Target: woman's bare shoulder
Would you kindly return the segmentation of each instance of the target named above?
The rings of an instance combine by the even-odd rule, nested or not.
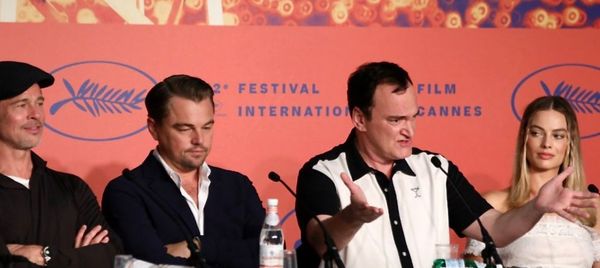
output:
[[[487,192],[482,195],[484,199],[497,210],[504,212],[508,210],[508,199],[509,193],[508,189],[504,189],[502,190],[498,190]]]

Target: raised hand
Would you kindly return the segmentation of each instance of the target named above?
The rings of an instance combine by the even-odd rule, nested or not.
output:
[[[535,205],[538,210],[548,213],[549,212],[553,212],[571,221],[576,221],[576,217],[589,217],[589,213],[584,209],[596,206],[595,198],[598,198],[598,194],[587,192],[576,191],[563,187],[563,182],[573,171],[573,167],[569,167],[542,186],[538,194],[535,199]]]
[[[363,192],[361,188],[356,185],[348,175],[344,171],[340,175],[343,181],[346,186],[350,191],[351,195],[350,197],[351,201],[350,205],[343,210],[341,216],[349,222],[353,223],[360,224],[371,222],[379,217],[383,214],[383,209],[372,206],[369,205]]]

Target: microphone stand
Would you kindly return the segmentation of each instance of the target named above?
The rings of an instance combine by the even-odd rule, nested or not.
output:
[[[323,256],[324,264],[324,268],[333,268],[333,261],[338,268],[346,268],[339,254],[337,247],[320,219],[313,213],[311,213],[312,219],[316,220],[319,226],[322,231],[324,238],[324,242],[326,246],[326,251]],[[287,190],[297,199],[297,195],[280,177],[277,173],[272,171],[268,173],[268,178],[273,181],[282,183]],[[299,203],[299,205],[310,213],[310,211],[303,203]]]
[[[502,261],[498,253],[494,242],[491,236],[478,217],[477,216],[476,220],[480,228],[481,233],[483,242],[485,246],[481,253],[484,263],[488,267],[496,267],[496,265],[503,265]],[[471,215],[475,216],[474,212],[471,209],[452,181],[448,178],[446,179],[457,194]],[[441,162],[437,156],[431,157],[431,162],[434,166],[442,171],[446,176],[449,177],[448,173],[441,167]]]
[[[481,253],[483,260],[486,265],[486,267],[491,265],[492,267],[496,267],[496,264],[503,265],[502,261],[498,254],[497,249],[493,240],[486,229],[481,222],[479,218],[476,219],[478,223],[482,234],[482,239],[485,245],[485,247]]]

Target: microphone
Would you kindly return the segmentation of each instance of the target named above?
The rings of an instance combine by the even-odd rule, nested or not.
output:
[[[283,184],[284,186],[294,197],[295,198],[297,197],[295,192],[282,180],[278,174],[272,171],[271,170],[268,174],[268,178],[272,181],[275,182],[279,182]]]
[[[595,193],[599,193],[599,191],[598,187],[597,187],[593,184],[589,184],[587,188],[589,192]]]
[[[273,181],[275,182],[279,182],[281,180],[279,175],[273,171],[270,171],[268,174],[268,178]]]
[[[305,204],[299,203],[300,206],[312,215],[311,218],[316,220],[323,234],[325,243],[327,249],[323,257],[325,264],[325,268],[329,268],[333,267],[331,260],[335,261],[337,268],[346,268],[340,256],[337,248],[333,240],[327,231],[321,220],[312,212],[308,208]],[[297,200],[297,196],[295,192],[282,180],[278,174],[271,170],[268,174],[269,179],[274,182],[280,182]]]
[[[485,264],[488,265],[492,265],[496,264],[503,265],[502,261],[498,253],[496,248],[495,243],[489,233],[480,220],[478,216],[476,220],[480,228],[482,235],[482,239],[485,245],[485,247],[481,254]],[[447,180],[471,215],[475,217],[475,214],[470,207],[466,201],[456,187],[452,181],[448,178]],[[444,173],[448,177],[448,173],[441,167],[441,162],[437,156],[433,156],[430,161],[433,165]]]

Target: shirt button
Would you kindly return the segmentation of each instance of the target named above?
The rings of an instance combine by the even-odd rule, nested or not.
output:
[[[402,252],[402,256],[406,256],[407,255],[406,252]]]
[[[388,192],[388,188],[384,188],[383,191],[387,193]]]
[[[394,225],[398,225],[398,221],[394,220],[393,223]]]

